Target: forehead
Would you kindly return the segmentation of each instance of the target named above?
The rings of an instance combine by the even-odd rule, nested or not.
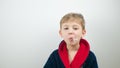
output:
[[[81,26],[81,24],[77,22],[74,21],[72,22],[67,21],[69,22],[64,22],[62,25],[62,27],[69,26]]]
[[[82,20],[81,18],[68,18],[70,19],[66,19],[62,20],[61,24],[60,25],[64,24],[65,23],[70,23],[75,22],[79,24],[81,24]]]

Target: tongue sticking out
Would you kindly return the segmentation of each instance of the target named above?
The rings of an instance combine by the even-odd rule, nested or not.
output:
[[[75,38],[70,38],[70,41],[73,42],[77,41],[79,39]]]

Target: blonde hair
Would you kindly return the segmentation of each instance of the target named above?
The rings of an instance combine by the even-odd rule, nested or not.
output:
[[[83,15],[79,13],[69,13],[65,15],[64,15],[60,21],[60,28],[61,28],[63,23],[70,21],[79,21],[81,25],[83,30],[85,29],[85,21]]]

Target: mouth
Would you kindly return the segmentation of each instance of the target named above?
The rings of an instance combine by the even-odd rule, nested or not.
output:
[[[70,43],[71,42],[75,40],[73,38],[69,38]]]
[[[70,43],[71,42],[74,42],[78,40],[77,38],[69,38]]]

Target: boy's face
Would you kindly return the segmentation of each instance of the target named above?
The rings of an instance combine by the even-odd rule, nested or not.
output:
[[[61,37],[63,38],[67,45],[74,45],[79,44],[80,39],[85,35],[86,31],[82,29],[82,28],[81,24],[74,21],[70,22],[68,22],[70,21],[63,23],[59,32]]]

